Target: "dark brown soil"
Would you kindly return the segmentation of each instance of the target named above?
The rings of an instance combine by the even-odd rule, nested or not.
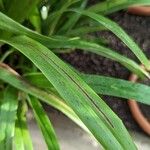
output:
[[[77,69],[82,72],[86,73],[104,75],[128,80],[129,74],[130,76],[130,71],[125,68],[118,63],[115,62],[103,57],[90,53],[85,52],[78,50],[69,54],[62,54],[61,56],[64,60],[72,65]],[[110,16],[109,17],[118,23],[139,45],[147,56],[148,58],[150,55],[150,17],[141,17],[133,15],[129,15],[126,11],[122,11],[121,12],[115,13]],[[103,96],[103,98],[106,102],[118,115],[123,121],[127,128],[138,131],[141,131],[139,127],[134,120],[131,114],[126,100],[124,99],[106,96]],[[123,55],[133,59],[138,62],[133,53],[119,40],[111,33],[107,31],[99,32],[95,34],[99,37],[105,37],[109,42],[108,46],[112,48],[119,53],[123,54]]]

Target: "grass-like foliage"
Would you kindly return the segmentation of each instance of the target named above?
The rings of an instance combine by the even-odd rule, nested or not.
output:
[[[116,96],[121,97],[126,99],[131,98],[146,104],[150,104],[148,100],[148,95],[150,95],[150,87],[140,84],[135,84],[127,81],[101,76],[83,74],[77,71],[67,64],[57,56],[57,53],[65,53],[79,49],[103,56],[118,62],[135,74],[142,78],[146,77],[150,78],[149,73],[142,68],[134,61],[116,52],[112,49],[107,47],[105,40],[101,39],[98,41],[96,37],[92,33],[103,30],[109,30],[115,34],[135,55],[148,71],[150,67],[148,59],[137,44],[133,40],[118,24],[108,18],[106,15],[119,10],[124,9],[131,5],[150,5],[150,0],[109,0],[103,1],[91,6],[89,0],[54,0],[50,1],[34,0],[0,0],[0,90],[0,149],[5,150],[15,149],[22,150],[32,150],[33,148],[27,122],[26,114],[29,106],[33,110],[33,114],[49,150],[58,150],[60,149],[54,129],[41,104],[43,102],[59,110],[71,119],[86,131],[93,135],[98,142],[102,145],[104,149],[113,150],[133,150],[137,149],[124,125],[118,117],[97,94]]]

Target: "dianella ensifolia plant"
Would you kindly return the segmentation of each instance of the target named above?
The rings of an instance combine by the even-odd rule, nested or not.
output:
[[[42,102],[52,106],[66,115],[86,131],[93,135],[97,141],[101,144],[104,149],[113,150],[133,150],[137,149],[129,134],[121,121],[117,116],[97,94],[116,96],[119,97],[136,99],[138,101],[146,104],[150,104],[149,98],[150,94],[150,87],[142,84],[137,84],[122,80],[109,77],[94,75],[87,75],[79,72],[66,63],[56,55],[60,53],[68,53],[77,49],[97,54],[108,58],[118,62],[135,74],[142,78],[146,77],[150,78],[149,73],[143,69],[134,61],[116,52],[105,45],[105,40],[100,38],[99,41],[92,33],[103,30],[109,30],[115,34],[135,55],[141,63],[145,66],[146,70],[150,70],[150,65],[147,58],[140,48],[126,32],[117,24],[108,18],[107,15],[118,10],[125,9],[132,5],[150,5],[150,0],[110,0],[100,1],[93,5],[90,5],[90,1],[86,0],[0,0],[0,90],[0,150],[7,150],[11,149],[20,150],[33,150],[32,142],[28,128],[26,115],[29,107],[33,110],[33,114],[49,150],[59,150],[60,148],[52,125],[41,104]]]

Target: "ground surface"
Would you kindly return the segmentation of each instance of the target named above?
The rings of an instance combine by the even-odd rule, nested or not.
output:
[[[69,119],[63,115],[60,115],[58,111],[54,111],[48,114],[50,115],[51,120],[57,134],[57,137],[59,141],[60,147],[61,150],[102,150],[102,149],[99,144],[95,141],[93,137],[91,137],[79,127],[75,124]],[[33,121],[33,117],[30,112],[29,115],[29,125],[31,132],[33,141],[34,149],[37,150],[46,150],[46,146],[42,138],[42,137],[41,133],[36,125],[34,119]],[[131,135],[138,148],[138,150],[149,150],[150,145],[149,140],[149,138],[142,134],[141,134],[130,132]]]
[[[72,54],[65,54],[61,55],[61,57],[72,65],[79,70],[86,73],[104,75],[127,80],[130,74],[130,72],[125,68],[119,64],[108,59],[94,54],[85,53],[85,52],[78,50],[75,52],[70,53]],[[138,44],[143,50],[147,57],[150,57],[150,40],[149,42],[150,36],[150,17],[141,17],[133,15],[129,15],[126,11],[120,11],[120,12],[112,14],[110,18],[117,22]],[[123,99],[105,96],[104,98],[105,100],[108,104],[119,116],[123,121],[125,124],[127,128],[138,131],[142,131],[140,129],[133,119],[131,115],[126,101],[124,100]],[[124,56],[126,56],[135,60],[138,62],[134,55],[130,51],[123,43],[110,32],[102,31],[104,32],[100,32],[96,33],[98,37],[105,37],[108,41],[109,42],[108,46],[112,48],[118,52],[119,53],[124,54]]]

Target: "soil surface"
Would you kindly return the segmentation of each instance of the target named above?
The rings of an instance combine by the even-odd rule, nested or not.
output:
[[[129,74],[130,76],[130,71],[118,63],[106,58],[99,56],[95,54],[84,52],[80,50],[76,50],[76,51],[69,54],[61,54],[60,57],[80,71],[85,73],[102,75],[114,77],[128,80]],[[120,11],[109,16],[112,20],[116,21],[136,42],[141,47],[149,59],[150,56],[150,40],[149,42],[150,36],[150,17],[142,17],[128,14],[126,11]],[[134,120],[131,114],[126,100],[124,99],[114,97],[104,96],[103,97],[103,98],[106,102],[118,115],[123,121],[126,127],[132,130],[141,131],[141,130]],[[132,52],[118,39],[115,35],[108,31],[104,31],[102,32],[98,32],[95,34],[99,37],[103,37],[107,39],[109,43],[108,44],[109,48],[110,47],[119,53],[130,58],[131,58],[139,63]]]

